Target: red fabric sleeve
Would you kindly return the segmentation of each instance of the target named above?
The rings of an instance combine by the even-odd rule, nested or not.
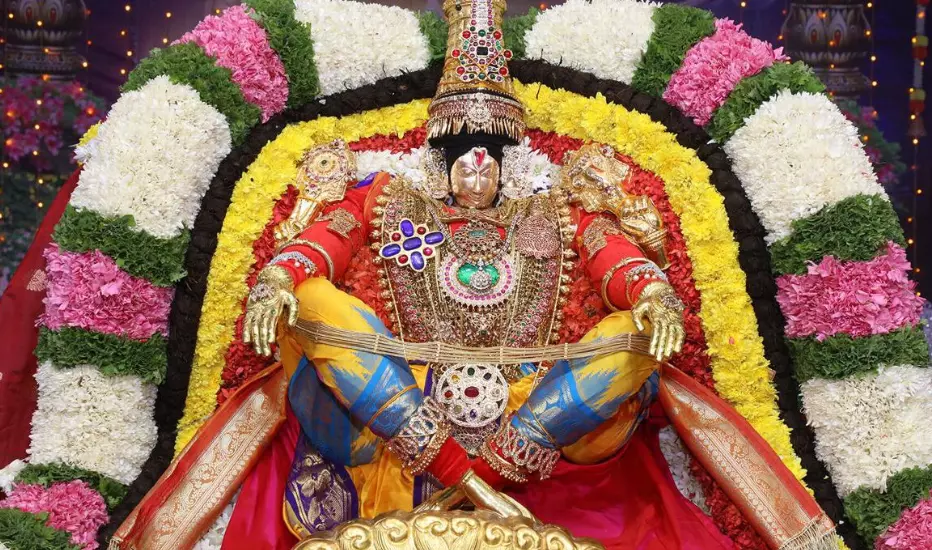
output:
[[[338,209],[342,209],[350,213],[358,222],[358,226],[348,232],[348,238],[327,228],[331,221],[327,220],[314,222],[293,240],[304,240],[319,244],[326,252],[333,264],[333,273],[329,273],[329,264],[320,252],[309,246],[301,244],[287,246],[279,253],[297,252],[312,260],[318,269],[316,276],[328,277],[334,281],[340,280],[353,257],[360,247],[365,245],[368,225],[363,213],[367,195],[371,192],[374,184],[365,187],[348,189],[343,200],[327,206],[321,213],[321,217]],[[296,286],[309,277],[302,266],[297,266],[290,262],[279,264],[289,271]]]
[[[441,447],[437,455],[427,468],[427,472],[431,474],[446,487],[458,484],[463,477],[470,468],[472,464],[465,451],[455,439],[451,436],[444,443]]]
[[[587,227],[597,218],[611,215],[602,213],[590,214],[579,208],[574,208],[572,213],[577,225],[577,232],[574,241],[575,249],[584,264],[587,273],[594,288],[601,292],[603,278],[612,268],[627,258],[645,258],[644,262],[633,262],[615,271],[607,287],[606,296],[612,306],[621,310],[629,309],[634,305],[627,298],[628,293],[636,301],[642,289],[650,281],[642,280],[635,282],[630,290],[627,288],[626,275],[629,270],[647,261],[646,256],[640,248],[623,235],[606,235],[606,246],[591,255],[583,242],[583,234]]]
[[[34,378],[36,367],[36,359],[33,353],[38,337],[36,318],[43,310],[45,260],[42,254],[51,241],[52,232],[59,221],[78,181],[79,171],[75,171],[58,192],[38,229],[31,245],[15,272],[0,301],[0,349],[4,349],[4,357],[0,364],[0,466],[25,456],[29,441],[30,425],[36,406],[36,384]]]

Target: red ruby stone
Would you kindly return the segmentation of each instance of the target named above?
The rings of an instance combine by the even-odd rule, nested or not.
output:
[[[452,398],[453,397],[453,393],[451,390],[447,390],[444,394],[444,396],[448,399]]]
[[[457,67],[457,73],[461,75],[465,73],[465,68],[461,66],[459,67]]]
[[[400,255],[398,259],[399,263],[403,264],[407,263],[408,259],[408,256],[406,255]]]
[[[394,232],[391,237],[393,241],[398,241],[402,238],[401,237],[400,233]]]
[[[505,50],[503,53],[504,56],[508,59],[510,59],[511,58],[513,54],[512,54],[511,50]]]
[[[495,39],[499,39],[502,37],[502,33],[499,31],[495,31],[493,34],[493,35]]]
[[[433,252],[432,248],[428,247],[423,250],[423,254],[426,256],[430,256],[434,253]]]
[[[471,37],[471,35],[470,31],[466,30],[462,33],[463,38],[467,39]]]
[[[471,386],[472,387],[467,387],[464,391],[464,395],[467,397],[471,398],[475,398],[479,396],[479,389]]]
[[[425,234],[426,232],[426,228],[424,227],[418,227],[417,229],[417,233],[421,235]]]
[[[458,49],[454,49],[451,53],[453,58],[454,57],[457,58],[461,55],[461,51]]]
[[[508,74],[508,70],[507,67],[503,67],[499,70],[500,74],[504,76]]]

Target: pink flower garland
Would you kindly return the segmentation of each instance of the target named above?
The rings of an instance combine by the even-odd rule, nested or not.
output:
[[[886,333],[908,324],[916,324],[919,320],[924,300],[915,295],[915,284],[906,277],[910,266],[903,248],[890,242],[883,254],[867,262],[842,262],[829,255],[818,264],[810,264],[807,275],[784,275],[777,279],[778,290],[777,299],[787,320],[786,333],[791,337],[817,336],[819,340],[838,333],[843,333],[858,337]]]
[[[67,326],[78,327],[104,333],[119,335],[138,340],[145,340],[157,332],[166,335],[171,300],[173,296],[173,289],[157,287],[145,280],[131,276],[120,269],[112,259],[98,251],[83,253],[64,252],[54,245],[46,249],[48,287],[45,299],[46,310],[39,322],[52,330]]]
[[[28,513],[49,513],[48,526],[70,533],[72,544],[83,545],[85,550],[92,550],[99,548],[96,539],[98,529],[110,520],[103,497],[83,481],[76,480],[65,483],[55,483],[47,489],[40,485],[20,485],[15,488],[12,495],[0,503],[0,508],[15,508]]]
[[[905,511],[897,521],[882,535],[875,540],[875,550],[932,550],[932,498],[922,501],[910,510]]]
[[[734,88],[742,79],[755,74],[777,61],[788,60],[782,53],[782,48],[774,49],[769,43],[753,38],[741,30],[741,26],[728,19],[718,19],[715,23],[717,30],[713,35],[703,39],[689,50],[682,65],[672,76],[663,97],[669,103],[675,106],[701,126],[705,126],[711,118],[713,113],[725,100]]]
[[[285,108],[288,96],[288,81],[283,63],[271,46],[264,29],[251,17],[253,11],[242,4],[225,10],[221,16],[208,16],[193,29],[174,43],[196,42],[207,54],[216,58],[217,65],[230,69],[234,81],[239,85],[246,100],[261,108],[263,122]]]

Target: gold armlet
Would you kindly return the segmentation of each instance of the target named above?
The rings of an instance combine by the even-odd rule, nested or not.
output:
[[[425,397],[423,402],[401,430],[393,437],[386,441],[386,448],[401,460],[404,470],[413,476],[424,472],[437,456],[442,446],[452,434],[452,426],[442,406],[430,397]]]
[[[607,294],[609,285],[616,272],[620,269],[634,262],[650,262],[647,258],[639,257],[630,257],[621,260],[610,268],[605,274],[602,279],[601,286],[601,294],[603,301],[607,307],[613,311],[618,311],[618,308],[612,304]]]
[[[526,483],[533,474],[543,480],[549,478],[561,454],[559,450],[543,446],[519,433],[511,424],[510,417],[505,419],[500,427],[483,445],[480,453],[482,457],[492,468],[506,479],[516,483]]]
[[[312,249],[321,254],[327,264],[328,270],[328,279],[332,282],[335,275],[335,270],[333,261],[328,252],[318,243],[304,239],[296,239],[288,242],[278,248],[275,254],[280,254],[282,250],[290,246],[298,245],[302,245]]]
[[[625,292],[628,302],[633,305],[634,300],[630,293],[634,284],[643,281],[667,282],[667,277],[659,267],[653,262],[648,261],[631,269],[626,274],[626,285]]]

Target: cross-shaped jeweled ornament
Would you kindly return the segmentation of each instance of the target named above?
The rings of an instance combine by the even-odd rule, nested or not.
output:
[[[383,245],[379,251],[379,257],[386,259],[394,258],[398,266],[408,266],[418,272],[423,271],[428,260],[436,255],[436,247],[442,244],[445,240],[443,233],[436,231],[429,231],[426,224],[416,225],[409,219],[402,219],[399,223],[398,229],[389,235],[389,244]]]

